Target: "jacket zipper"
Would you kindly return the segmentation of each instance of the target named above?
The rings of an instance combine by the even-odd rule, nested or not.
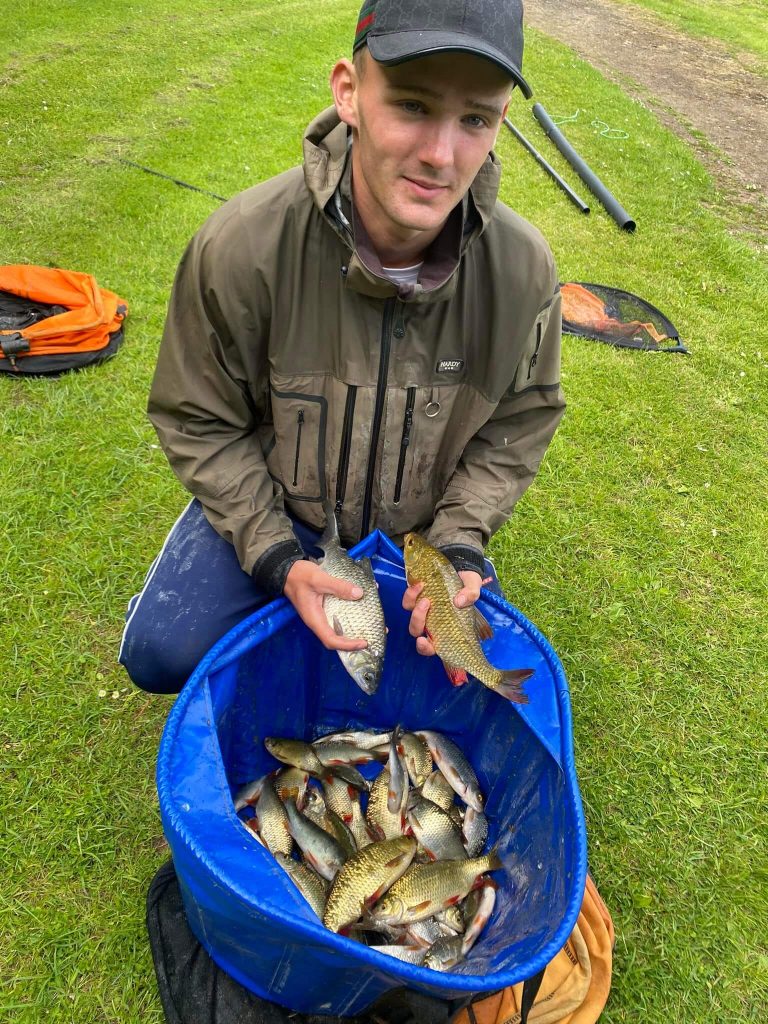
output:
[[[299,409],[297,416],[297,428],[296,443],[295,458],[293,480],[293,487],[297,486],[300,451],[302,429],[304,422],[304,409]]]
[[[340,516],[343,507],[348,473],[352,434],[352,429],[357,387],[349,384],[347,392],[337,475],[335,515]]]
[[[407,396],[400,450],[394,496],[394,503],[398,504],[401,496],[402,482],[407,451],[409,443],[413,420],[413,408],[415,401],[416,387],[409,387],[407,390]]]
[[[393,316],[397,300],[392,298],[385,300],[381,336],[381,350],[377,383],[377,388],[366,476],[360,538],[362,540],[369,532],[375,465],[386,394]]]
[[[536,344],[534,352],[530,360],[527,379],[530,380],[532,371],[537,362],[539,349],[541,344],[542,326],[540,320],[536,325]]]

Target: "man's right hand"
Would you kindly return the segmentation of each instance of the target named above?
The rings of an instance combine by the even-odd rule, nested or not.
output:
[[[363,590],[358,586],[330,575],[313,562],[306,560],[299,560],[292,565],[286,577],[283,593],[291,602],[302,620],[327,649],[348,651],[361,650],[368,646],[366,640],[339,636],[328,622],[323,607],[324,595],[331,594],[345,600],[359,600],[363,595]]]

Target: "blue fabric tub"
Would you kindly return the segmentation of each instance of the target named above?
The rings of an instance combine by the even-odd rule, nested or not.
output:
[[[578,917],[586,877],[586,833],[573,757],[570,707],[566,680],[557,656],[541,633],[508,603],[485,591],[479,605],[496,633],[484,646],[490,661],[501,667],[532,667],[536,674],[525,684],[531,703],[514,706],[475,681],[453,688],[439,659],[419,657],[407,629],[409,616],[401,607],[405,578],[401,552],[377,531],[351,551],[352,557],[371,556],[389,629],[384,674],[377,694],[368,698],[348,676],[337,655],[322,648],[285,599],[276,600],[231,630],[202,660],[172,707],[160,742],[157,777],[162,824],[170,846],[190,926],[213,960],[254,993],[301,1013],[355,1015],[390,989],[406,986],[445,999],[498,990],[536,974],[565,943]],[[491,843],[497,844],[504,867],[493,875],[500,884],[494,915],[467,959],[447,974],[406,964],[325,929],[288,878],[236,816],[232,796],[239,786],[278,766],[262,745],[267,735],[309,739],[342,728],[390,728],[395,724],[441,731],[458,743],[472,762],[486,797]]]

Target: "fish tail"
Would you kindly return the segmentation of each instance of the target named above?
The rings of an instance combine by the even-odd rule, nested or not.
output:
[[[528,698],[522,689],[522,683],[532,676],[535,670],[531,669],[517,669],[515,670],[507,670],[501,672],[501,678],[497,685],[493,687],[500,695],[509,700],[516,703],[524,704],[528,704]]]
[[[488,871],[500,869],[502,866],[502,862],[495,847],[482,858],[488,865],[486,869]]]
[[[325,552],[329,546],[340,545],[340,541],[336,519],[334,503],[328,499],[324,504],[324,510],[326,518],[326,525],[323,533],[316,543],[317,548],[318,547]]]

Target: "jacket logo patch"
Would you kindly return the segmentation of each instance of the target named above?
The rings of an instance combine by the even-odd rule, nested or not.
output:
[[[461,371],[464,366],[464,360],[460,359],[443,359],[438,362],[436,368],[436,372],[441,373],[456,373]]]

